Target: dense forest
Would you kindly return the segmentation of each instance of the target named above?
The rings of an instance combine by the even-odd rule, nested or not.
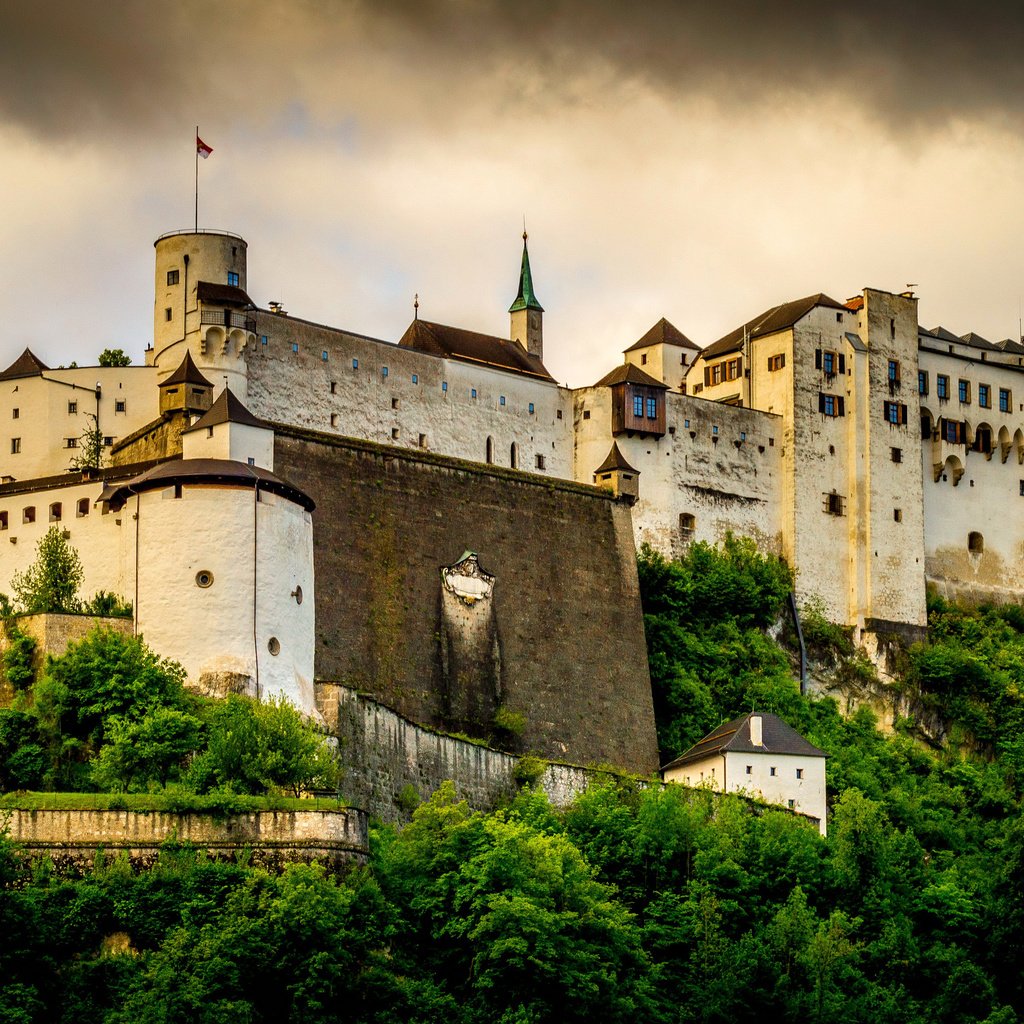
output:
[[[83,878],[66,878],[0,839],[0,1022],[372,1022],[715,1021],[1014,1022],[1024,1010],[1024,828],[1019,817],[1024,775],[1024,608],[961,608],[933,598],[929,607],[929,642],[907,650],[895,679],[881,683],[846,631],[827,622],[813,606],[804,610],[805,633],[819,671],[860,703],[845,716],[834,697],[801,697],[783,611],[792,580],[786,567],[738,539],[718,548],[696,543],[679,563],[643,550],[639,564],[659,736],[667,760],[725,719],[755,708],[776,712],[826,752],[831,815],[827,840],[806,819],[741,799],[625,778],[593,787],[563,812],[527,787],[505,807],[473,812],[445,786],[403,828],[373,827],[369,863],[340,878],[298,864],[277,876],[243,865],[211,862],[194,849],[168,845],[152,871],[134,874],[121,859],[99,864]],[[4,788],[16,787],[20,770],[49,784],[232,793],[273,790],[273,778],[251,779],[222,752],[233,730],[170,684],[148,711],[119,702],[78,650],[52,663],[36,685],[37,698],[0,714]],[[127,777],[114,770],[112,748],[160,708],[193,718],[188,752],[165,750]],[[897,693],[907,712],[883,735],[864,695]]]

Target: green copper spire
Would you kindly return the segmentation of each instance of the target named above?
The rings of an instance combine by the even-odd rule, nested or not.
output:
[[[527,245],[527,234],[524,230],[523,237],[524,244],[518,295],[508,311],[511,313],[526,309],[544,312],[543,308],[536,298],[533,291],[532,278]]]

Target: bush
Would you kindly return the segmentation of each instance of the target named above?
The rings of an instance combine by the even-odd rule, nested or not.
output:
[[[35,676],[34,659],[37,644],[36,640],[10,622],[6,630],[8,643],[2,659],[4,674],[8,682],[17,690],[22,690],[30,686]]]

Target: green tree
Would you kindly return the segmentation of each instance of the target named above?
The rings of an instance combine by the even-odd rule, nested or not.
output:
[[[17,600],[26,613],[55,612],[77,612],[80,607],[78,593],[83,577],[83,569],[77,551],[68,542],[62,529],[52,525],[38,543],[35,561],[22,573],[17,573],[12,577],[11,586]]]
[[[104,367],[125,367],[130,365],[132,361],[130,357],[121,348],[113,349],[107,348],[102,351],[99,356],[98,361],[99,366]]]
[[[108,718],[105,742],[92,766],[92,778],[102,789],[119,788],[125,792],[136,782],[158,781],[165,788],[170,776],[179,769],[187,756],[195,752],[200,747],[203,726],[199,718],[175,708],[157,706],[136,722],[120,718]]]
[[[77,447],[74,451],[69,464],[69,468],[74,471],[81,471],[101,468],[104,458],[103,436],[95,414],[90,413],[86,415],[90,424],[79,437]]]
[[[45,752],[39,741],[36,718],[31,714],[9,708],[0,709],[0,790],[5,791],[34,788],[39,785],[47,765]]]
[[[8,682],[17,690],[22,690],[29,686],[35,677],[35,656],[37,641],[10,621],[6,625],[7,647],[3,654],[2,661],[4,674]]]

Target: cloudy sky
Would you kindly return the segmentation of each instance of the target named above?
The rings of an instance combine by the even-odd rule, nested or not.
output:
[[[561,381],[590,384],[621,358],[619,353],[664,314],[699,345],[708,343],[767,306],[821,290],[843,300],[867,285],[896,291],[915,284],[923,323],[998,339],[1017,334],[1024,286],[1024,12],[1019,4],[809,3],[558,0],[180,0],[163,6],[140,0],[6,0],[0,7],[0,258],[7,317],[0,358],[4,365],[29,344],[46,362],[92,362],[103,346],[123,347],[139,361],[152,329],[152,242],[160,232],[193,224],[194,125],[215,153],[200,166],[200,226],[235,230],[249,241],[249,292],[260,305],[279,299],[294,315],[394,341],[402,334],[418,291],[423,317],[491,333],[506,332],[526,215],[537,295],[545,306],[545,362]]]

